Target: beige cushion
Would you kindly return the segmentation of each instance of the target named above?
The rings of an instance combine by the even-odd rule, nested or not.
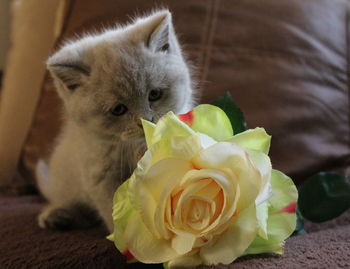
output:
[[[11,37],[12,43],[12,47],[9,53],[3,83],[2,94],[0,102],[0,185],[7,185],[10,181],[15,172],[20,154],[34,115],[39,98],[41,89],[41,85],[45,74],[45,61],[54,46],[55,42],[61,31],[62,19],[65,12],[68,0],[24,0],[13,2],[13,17]]]

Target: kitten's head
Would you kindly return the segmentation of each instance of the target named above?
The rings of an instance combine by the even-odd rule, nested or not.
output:
[[[138,19],[129,25],[108,31],[98,35],[88,36],[74,42],[67,44],[50,58],[47,63],[49,70],[54,78],[56,87],[60,96],[63,100],[68,117],[73,120],[80,126],[102,138],[128,140],[142,137],[142,131],[140,118],[155,122],[163,115],[169,111],[180,113],[190,109],[192,105],[192,91],[189,70],[184,60],[173,28],[169,11],[161,11],[144,18]]]

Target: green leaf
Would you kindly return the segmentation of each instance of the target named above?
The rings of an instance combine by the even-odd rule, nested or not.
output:
[[[303,217],[314,222],[323,222],[334,218],[340,215],[345,211],[350,208],[350,183],[348,177],[343,174],[332,172],[321,172],[309,178],[302,186],[299,192],[299,197],[298,206]]]
[[[223,96],[218,98],[213,104],[214,105],[222,109],[227,115],[230,120],[233,130],[235,135],[239,133],[243,132],[247,130],[247,125],[245,121],[244,116],[242,112],[236,104],[233,99],[230,93],[227,93]]]

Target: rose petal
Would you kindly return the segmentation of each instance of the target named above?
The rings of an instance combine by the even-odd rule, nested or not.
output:
[[[185,210],[186,224],[193,229],[198,231],[202,230],[207,227],[209,223],[212,216],[211,212],[213,207],[215,208],[215,206],[214,201],[206,199],[202,197],[198,196],[193,196],[188,200],[187,200],[185,205],[184,206]]]
[[[175,209],[174,220],[174,226],[177,227],[183,227],[183,225],[187,225],[183,223],[183,210],[185,206],[186,205],[184,205],[191,196],[206,185],[210,184],[211,180],[207,179],[206,180],[202,180],[200,181],[194,182],[186,187],[180,195],[177,205]],[[187,175],[193,171],[189,171],[184,177],[189,176]],[[192,230],[192,232],[197,232],[193,230]]]
[[[171,139],[171,138],[176,136],[185,137],[195,134],[195,132],[187,125],[178,119],[176,115],[175,116],[173,112],[169,112],[161,118],[156,125],[156,127],[153,133],[152,141],[152,145],[157,142],[161,140]]]
[[[194,117],[193,112],[192,110],[188,111],[187,113],[183,114],[179,114],[177,115],[180,120],[184,122],[188,125],[191,126],[193,122]]]
[[[207,203],[211,205],[211,210],[210,214],[212,220],[216,211],[216,217],[222,211],[218,212],[217,207],[215,203],[215,199],[218,194],[221,190],[218,184],[214,181],[210,179],[202,179],[201,182],[205,183],[199,187],[201,188],[194,193],[194,197],[198,197],[198,199],[203,198]],[[179,234],[179,230],[175,228],[175,226],[173,223],[173,219],[172,215],[178,207],[178,202],[183,192],[183,188],[179,191],[175,191],[171,196],[171,199],[167,201],[168,205],[167,204],[166,216],[168,224],[170,229],[177,234]],[[183,219],[187,213],[178,211],[182,213],[181,216]],[[217,206],[221,209],[223,208],[223,204]],[[179,220],[177,224],[179,225]]]
[[[192,159],[194,155],[198,154],[198,152],[203,149],[202,148],[200,138],[198,135],[192,135],[188,137],[173,137],[171,140],[172,152],[172,156],[176,158],[179,158],[188,160]]]
[[[202,232],[202,236],[210,231],[224,228],[219,226],[223,224],[235,213],[237,208],[240,195],[240,191],[237,180],[232,175],[228,175],[222,171],[215,170],[211,169],[202,169],[200,170],[192,170],[187,173],[183,178],[180,184],[181,188],[187,191],[192,184],[197,181],[202,182],[208,182],[206,178],[210,178],[210,182],[214,181],[220,187],[220,191],[222,191],[222,204],[218,205],[220,201],[216,201],[217,207],[217,211],[215,215],[212,219],[212,223],[206,228]],[[203,185],[197,190],[201,190],[208,185],[202,183]],[[188,193],[190,193],[195,189],[191,189]]]
[[[151,149],[148,149],[139,161],[135,170],[134,173],[137,176],[143,176],[151,166],[163,159],[170,158],[172,157],[172,149],[169,140],[162,140],[158,142],[154,144],[153,144]]]
[[[150,148],[152,146],[153,142],[152,143],[154,133],[156,126],[154,123],[141,119],[142,124],[144,132],[146,143],[148,148]]]
[[[258,232],[259,236],[260,236],[265,239],[268,239],[267,230],[268,211],[269,205],[268,201],[266,201],[258,205],[257,206],[257,216],[259,228]]]
[[[219,185],[215,182],[217,181],[211,180],[209,184],[204,187],[194,194],[197,196],[203,197],[207,199],[213,200],[217,195],[220,191],[221,190],[220,185]]]
[[[200,138],[200,142],[203,149],[205,149],[217,143],[217,141],[207,135],[202,133],[198,133],[198,134]]]
[[[206,104],[203,104],[198,106],[193,109],[193,115],[194,115],[191,127],[194,131],[205,134],[217,141],[221,141],[233,136],[233,130],[229,119],[224,111],[219,108],[215,106]]]
[[[124,236],[127,248],[134,257],[138,260],[144,263],[162,263],[170,260],[175,258],[179,256],[174,249],[170,246],[168,241],[161,239],[156,239],[150,232],[147,228],[138,212],[134,211],[129,218],[128,225],[125,227]]]
[[[191,254],[181,256],[168,262],[165,268],[170,268],[168,269],[177,268],[195,268],[196,266],[201,264],[202,262],[197,252],[194,254],[189,253]]]
[[[238,257],[241,256],[254,239],[256,235],[257,229],[257,224],[255,204],[253,203],[232,220],[231,224],[226,231],[219,236],[217,240],[213,245],[206,247],[205,246],[200,249],[200,256],[205,264],[209,265],[221,263],[225,264],[229,264]]]
[[[196,238],[194,235],[190,234],[183,234],[179,235],[174,235],[174,236],[171,241],[171,245],[174,250],[179,254],[182,255],[187,253],[191,251],[195,242]]]
[[[267,234],[268,238],[267,240],[259,236],[258,235],[246,251],[246,254],[254,254],[268,252],[274,252],[279,254],[283,254],[283,250],[284,240],[290,236],[295,229],[296,223],[296,214],[287,212],[283,213],[279,213],[281,209],[290,204],[297,201],[298,192],[292,180],[282,173],[276,170],[272,170],[271,184],[274,194],[269,200],[270,206],[267,224]]]
[[[214,169],[221,171],[225,171],[230,170],[232,175],[230,178],[236,178],[239,185],[241,193],[245,195],[238,201],[237,210],[241,211],[247,207],[256,200],[261,188],[262,180],[260,173],[253,165],[246,152],[238,146],[234,144],[226,142],[220,142],[206,149],[201,151],[198,155],[194,157],[192,161],[195,167]]]
[[[263,128],[254,128],[256,129],[251,129],[244,132],[238,134],[225,140],[227,142],[233,143],[238,145],[246,149],[252,149],[254,150],[261,151],[266,154],[268,154],[270,146],[271,136],[269,136]]]
[[[113,202],[113,211],[112,215],[115,227],[114,226],[113,238],[115,242],[116,247],[122,252],[127,249],[126,244],[124,238],[124,232],[125,228],[128,224],[130,215],[134,212],[134,208],[133,208],[129,198],[128,192],[128,188],[130,180],[125,181],[117,190],[114,195]]]
[[[166,199],[170,194],[172,190],[179,182],[183,176],[185,174],[192,168],[191,163],[184,160],[172,158],[164,159],[155,164],[142,176],[141,175],[130,183],[130,192],[131,198],[137,209],[142,214],[142,218],[145,224],[152,233],[157,237],[168,237],[168,233],[164,220],[165,215]]]
[[[292,203],[292,202],[296,202],[298,198],[298,193],[296,187],[291,179],[287,176],[281,172],[273,169],[272,171],[271,180],[272,187],[274,195],[269,199],[269,201],[271,205],[271,209],[272,213],[279,211],[286,206]]]
[[[258,169],[262,177],[262,186],[258,196],[256,200],[256,205],[258,205],[263,202],[270,198],[272,195],[270,180],[271,176],[272,167],[270,159],[267,155],[260,151],[253,150],[249,149],[246,149],[246,151],[249,155],[249,157],[252,161],[254,165],[254,167]]]

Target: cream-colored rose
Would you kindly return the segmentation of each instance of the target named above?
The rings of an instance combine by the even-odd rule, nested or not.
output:
[[[113,236],[116,245],[121,252],[144,263],[166,263],[170,267],[189,267],[201,264],[227,264],[244,254],[257,237],[266,240],[268,236],[268,205],[266,200],[271,197],[271,167],[270,160],[264,152],[268,150],[269,138],[262,129],[251,130],[239,135],[222,137],[219,143],[213,129],[199,134],[178,119],[175,115],[169,113],[155,126],[144,121],[148,150],[139,163],[131,178],[118,189],[115,196],[113,214],[115,229]],[[225,133],[231,133],[228,128]]]

